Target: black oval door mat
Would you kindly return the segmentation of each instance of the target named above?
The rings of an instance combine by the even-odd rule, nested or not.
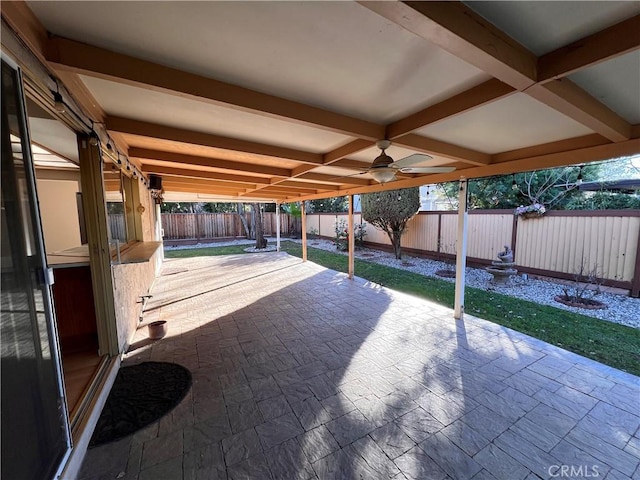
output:
[[[159,419],[176,407],[188,392],[192,382],[191,373],[185,368],[177,364],[164,362],[145,362],[136,365],[120,368],[115,381],[90,442],[89,447],[94,447],[120,439],[132,434]]]

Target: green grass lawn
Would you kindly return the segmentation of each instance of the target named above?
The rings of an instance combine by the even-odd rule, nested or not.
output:
[[[627,372],[640,376],[640,330],[548,306],[474,288],[467,287],[465,291],[465,308],[468,313],[510,328]],[[453,308],[454,296],[454,285],[449,282],[374,263],[355,259],[355,271],[358,276],[389,288],[414,295]],[[347,272],[348,260],[344,255],[308,247],[308,260],[337,271]],[[243,253],[244,246],[233,246],[167,251],[165,257],[172,258]],[[283,241],[282,250],[294,256],[302,257],[302,248],[298,243]]]
[[[191,249],[169,250],[165,250],[165,258],[186,258],[198,256],[213,256],[237,254],[245,253],[243,249],[253,246],[253,244],[249,244],[245,245],[237,245],[217,247],[197,248]]]

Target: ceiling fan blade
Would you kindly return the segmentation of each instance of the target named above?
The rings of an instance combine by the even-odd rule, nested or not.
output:
[[[434,158],[430,156],[425,154],[413,154],[406,157],[400,159],[394,162],[393,166],[397,168],[403,168],[422,163],[426,162]]]
[[[454,171],[456,167],[450,167],[442,166],[444,167],[435,166],[433,167],[410,167],[400,168],[400,172],[405,173],[448,173]]]

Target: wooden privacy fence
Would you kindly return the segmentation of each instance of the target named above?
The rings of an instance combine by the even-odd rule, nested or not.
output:
[[[542,217],[526,219],[514,216],[512,210],[477,210],[469,212],[467,258],[470,264],[488,265],[505,246],[509,245],[514,251],[516,264],[519,271],[572,280],[583,264],[587,271],[597,267],[598,276],[604,279],[606,284],[631,290],[632,295],[638,296],[640,289],[640,210],[594,211],[549,211]],[[455,255],[457,230],[457,212],[421,212],[410,221],[402,241],[403,250],[409,253],[435,258],[450,258]],[[328,238],[333,238],[335,221],[341,219],[347,220],[347,214],[309,214],[307,218],[307,231]],[[390,242],[386,234],[368,224],[365,243],[384,249],[390,248]],[[354,214],[354,222],[361,223],[361,214]]]
[[[164,240],[190,240],[195,241],[212,240],[226,238],[246,238],[245,229],[238,214],[230,213],[163,213],[161,217]],[[295,231],[300,232],[300,220],[287,214],[281,214],[281,235],[285,236]],[[263,224],[265,236],[276,236],[276,213],[263,213]],[[248,225],[251,225],[251,214],[247,213],[245,217]]]

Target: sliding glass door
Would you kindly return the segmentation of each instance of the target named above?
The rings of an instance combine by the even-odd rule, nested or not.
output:
[[[20,72],[2,59],[2,89],[1,108],[2,112],[1,205],[1,274],[0,297],[1,303],[0,338],[1,362],[1,477],[7,479],[40,480],[53,478],[70,449],[70,440],[60,367],[59,352],[51,303],[51,286],[44,255],[41,228],[36,199],[34,175],[27,130]]]

